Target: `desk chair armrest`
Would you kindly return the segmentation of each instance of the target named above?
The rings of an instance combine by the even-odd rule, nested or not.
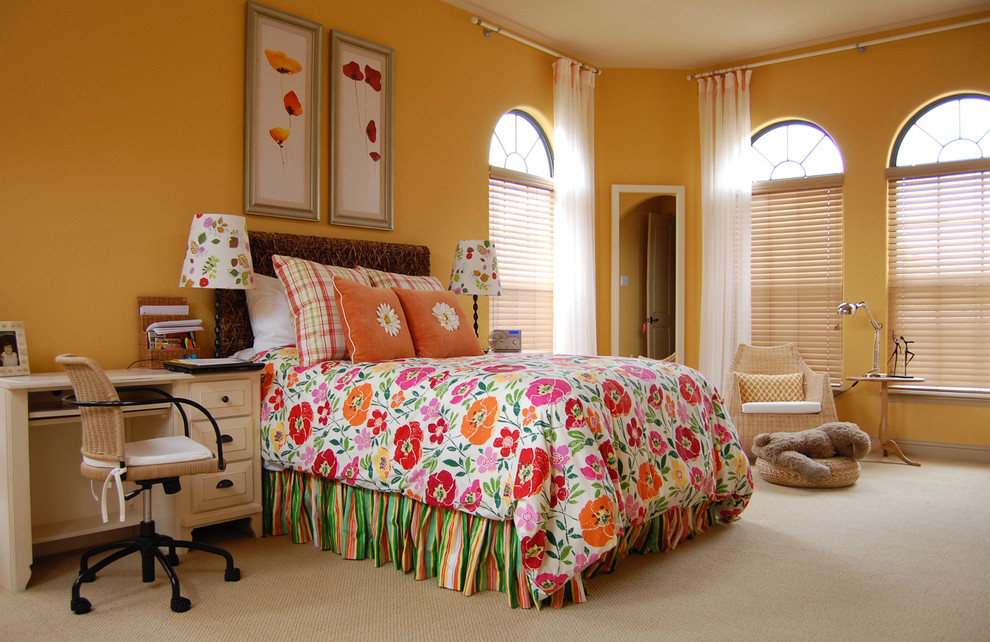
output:
[[[225,470],[225,462],[223,454],[223,441],[221,432],[216,421],[210,412],[200,404],[189,399],[175,397],[160,389],[141,387],[127,388],[127,392],[139,391],[148,392],[155,392],[161,395],[165,401],[175,406],[178,410],[183,421],[184,431],[185,436],[189,437],[189,420],[181,405],[188,405],[198,410],[209,421],[215,432],[218,462],[218,469],[221,471]],[[77,401],[73,395],[67,395],[62,401],[81,407],[128,407],[161,404],[163,400],[157,399],[152,399],[109,401]]]

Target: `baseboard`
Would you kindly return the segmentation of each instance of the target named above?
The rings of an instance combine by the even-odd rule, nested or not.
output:
[[[969,444],[961,444],[901,439],[896,439],[897,443],[908,456],[914,456],[926,458],[945,459],[990,463],[990,446]]]

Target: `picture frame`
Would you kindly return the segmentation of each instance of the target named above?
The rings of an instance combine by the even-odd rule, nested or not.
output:
[[[330,184],[330,224],[386,230],[393,230],[394,102],[394,50],[336,31],[332,31],[330,59],[331,125]]]
[[[245,213],[315,221],[320,221],[320,157],[322,46],[323,26],[317,23],[248,1],[246,18],[244,207]]]
[[[0,377],[22,375],[30,374],[27,347],[25,338],[23,322],[17,321],[0,321]]]

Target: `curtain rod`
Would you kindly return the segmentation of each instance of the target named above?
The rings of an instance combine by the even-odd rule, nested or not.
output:
[[[484,35],[487,39],[492,33],[500,34],[537,49],[558,58],[569,58],[569,57],[523,37],[505,30],[501,27],[489,23],[476,16],[472,16],[471,21],[474,24],[482,27]],[[589,70],[597,75],[603,73],[600,69],[582,62],[578,62],[580,66]]]
[[[966,27],[990,22],[990,16],[979,19],[897,35],[848,45],[839,46],[827,49],[799,54],[732,67],[688,75],[687,80],[693,80],[744,69],[749,69],[828,54],[855,49],[861,52],[865,51],[867,47],[880,44]]]

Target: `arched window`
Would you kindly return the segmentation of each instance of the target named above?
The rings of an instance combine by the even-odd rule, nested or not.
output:
[[[891,166],[888,170],[888,324],[895,339],[905,339],[914,354],[906,373],[926,378],[924,386],[990,393],[990,256],[990,95],[959,94],[936,101],[919,111],[900,132],[892,149]]]
[[[835,143],[820,127],[805,121],[785,121],[765,128],[752,137],[750,162],[753,182],[752,205],[752,339],[754,345],[776,345],[793,342],[814,371],[827,372],[834,383],[841,381],[842,353],[841,333],[836,310],[842,299],[842,210],[843,164]]]
[[[490,328],[522,330],[523,349],[529,351],[552,351],[553,308],[553,205],[554,199],[552,178],[553,158],[547,137],[537,122],[525,112],[513,110],[500,117],[491,140],[489,155],[489,238],[497,250],[502,296],[489,297]]]

